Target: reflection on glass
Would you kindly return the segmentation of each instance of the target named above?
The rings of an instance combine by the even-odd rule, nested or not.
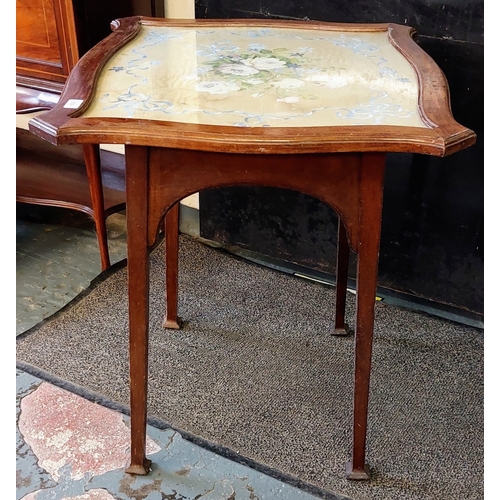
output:
[[[107,63],[98,82],[96,95],[84,116],[124,117],[244,127],[295,127],[374,124],[425,127],[418,114],[418,84],[416,75],[410,64],[390,43],[385,32],[346,32],[281,28],[183,28],[142,26],[139,35],[117,52]]]

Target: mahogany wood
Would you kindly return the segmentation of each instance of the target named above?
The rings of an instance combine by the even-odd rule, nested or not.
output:
[[[148,178],[140,181],[148,186],[147,201],[142,201],[142,211],[148,214],[146,242],[140,242],[145,248],[154,245],[162,219],[178,206],[179,200],[191,193],[214,187],[234,185],[263,185],[296,190],[315,197],[323,201],[337,212],[346,229],[344,243],[350,242],[352,250],[359,253],[360,243],[360,228],[366,232],[364,238],[371,238],[374,244],[363,247],[362,276],[366,275],[367,285],[358,287],[358,292],[364,301],[358,312],[357,321],[362,327],[362,344],[356,352],[356,392],[360,395],[355,403],[354,424],[356,429],[354,453],[354,474],[348,477],[355,479],[359,473],[359,460],[361,455],[364,468],[364,449],[361,445],[366,437],[366,418],[370,360],[371,355],[370,332],[367,326],[373,320],[374,296],[370,304],[370,293],[372,289],[366,269],[374,268],[376,281],[377,256],[370,253],[371,245],[376,249],[380,227],[380,217],[381,200],[372,212],[366,211],[361,193],[368,197],[367,203],[376,204],[377,198],[372,192],[382,193],[382,177],[373,179],[374,174],[381,165],[383,169],[385,155],[353,153],[346,154],[274,155],[239,155],[232,153],[214,153],[164,148],[143,148],[146,152],[142,153],[141,172],[147,172]],[[134,387],[140,386],[145,368],[135,362],[131,369],[131,380]],[[146,316],[142,308],[149,310],[141,298],[140,308],[132,301],[129,313],[133,318]],[[130,292],[137,296],[137,290],[146,286],[142,283],[138,286],[138,276],[134,275],[129,282]],[[142,422],[142,405],[137,410],[132,404],[131,420]],[[177,267],[177,255],[166,250],[170,265]],[[134,463],[135,469],[140,469],[143,459],[142,454],[138,454]],[[167,234],[174,238],[174,225],[167,222]],[[138,246],[137,235],[129,239],[131,245]],[[366,222],[366,228],[358,223],[364,221],[363,216],[373,218]],[[174,307],[173,299],[167,289],[167,297],[172,298],[170,307]],[[169,263],[167,263],[167,281],[169,278]],[[175,300],[177,282],[175,274]],[[171,317],[176,318],[175,308]],[[138,423],[135,432],[140,432]],[[140,320],[134,318],[134,325]],[[141,233],[140,238],[145,238],[145,234]]]
[[[444,156],[473,145],[476,139],[475,133],[455,121],[450,108],[448,84],[439,67],[412,39],[414,28],[392,24],[351,24],[295,21],[253,20],[163,20],[138,16],[113,21],[114,32],[84,55],[74,69],[72,78],[61,97],[61,104],[42,118],[35,118],[33,125],[34,132],[54,143],[74,142],[135,144],[215,151],[221,150],[242,153],[288,153],[369,151],[390,152],[410,152]],[[147,120],[132,120],[121,118],[78,118],[88,106],[99,70],[114,53],[137,34],[142,24],[150,26],[230,26],[235,25],[308,29],[325,29],[335,31],[387,31],[390,42],[410,61],[418,73],[420,86],[419,105],[420,115],[430,128],[362,125],[358,126],[318,127],[300,128],[300,133],[294,128],[228,127]],[[84,102],[77,111],[62,108],[68,99],[80,99]],[[147,121],[147,126],[136,126]]]
[[[107,269],[110,265],[106,226],[105,221],[104,196],[103,190],[101,169],[100,156],[100,149],[99,145],[93,144],[83,144],[83,150],[89,185],[91,199],[101,259],[101,266],[103,270]]]
[[[16,74],[41,80],[64,83],[70,71],[77,62],[79,55],[75,26],[72,0],[40,0],[36,2],[29,0],[17,0],[16,5]]]
[[[87,0],[83,3],[72,0],[16,0],[16,84],[16,105],[17,112],[28,112],[46,109],[43,97],[40,103],[34,102],[33,95],[29,101],[25,100],[27,90],[33,89],[52,93],[58,98],[71,70],[83,54],[108,34],[110,22],[117,17],[139,14],[163,17],[164,12],[162,0],[130,0],[126,2],[114,0],[103,5],[97,0]]]
[[[165,216],[165,245],[166,253],[165,257],[166,267],[166,315],[163,324],[164,327],[170,329],[181,329],[181,320],[177,317],[178,294],[178,255],[179,233],[179,204],[177,203],[170,208]]]
[[[347,287],[349,259],[349,248],[347,240],[347,236],[345,228],[341,220],[339,218],[338,223],[337,254],[336,273],[336,294],[335,317],[333,335],[342,336],[348,335],[348,326],[345,322],[345,314]]]
[[[149,156],[147,147],[127,146],[125,154],[126,158],[126,173],[127,231],[129,319],[130,336],[129,341],[130,370],[131,439],[131,460],[127,472],[140,475],[145,475],[149,472],[151,463],[145,456],[147,413],[148,340],[149,328],[149,258],[147,240],[148,188],[148,180]]]
[[[356,306],[355,363],[354,388],[353,449],[352,461],[348,465],[346,470],[348,479],[366,479],[370,478],[369,467],[365,462],[369,387],[374,319],[374,307],[376,296],[377,273],[382,211],[383,179],[385,167],[385,154],[365,154],[361,156],[358,207],[359,212],[358,227],[358,238],[359,244],[357,249]]]
[[[444,156],[473,145],[476,139],[474,132],[458,124],[452,116],[446,79],[437,65],[412,39],[413,28],[391,24],[361,25],[312,22],[256,20],[163,20],[141,17],[117,19],[113,24],[114,32],[82,57],[72,72],[58,104],[50,111],[30,121],[30,131],[54,144],[75,143],[89,144],[124,143],[126,159],[130,350],[131,434],[131,463],[127,471],[136,474],[147,474],[151,465],[145,455],[149,310],[149,250],[155,242],[161,223],[165,220],[167,271],[167,321],[177,321],[177,273],[178,203],[182,198],[205,189],[237,185],[261,185],[296,190],[319,199],[336,211],[339,217],[339,245],[338,282],[340,295],[337,299],[336,327],[344,326],[346,274],[349,247],[357,256],[357,277],[352,461],[345,467],[348,479],[368,479],[371,471],[365,461],[366,449],[368,402],[378,258],[380,240],[385,152],[407,152]],[[81,116],[88,106],[101,70],[108,59],[139,32],[141,26],[208,26],[212,27],[237,26],[285,27],[312,30],[387,32],[388,39],[415,68],[419,84],[419,114],[428,127],[404,127],[369,125],[318,127],[229,127],[122,118],[86,118]],[[83,100],[80,109],[74,110],[63,107],[69,99]]]
[[[16,129],[16,201],[26,203],[61,207],[80,211],[89,215],[96,223],[96,233],[101,254],[101,265],[103,270],[109,267],[109,256],[105,220],[108,216],[125,209],[125,176],[123,155],[107,151],[100,151],[101,161],[96,156],[96,146],[88,145],[93,151],[90,156],[93,162],[88,173],[82,147],[78,145],[64,145],[55,147],[22,129]],[[102,167],[98,164],[102,162]]]
[[[59,93],[52,90],[48,91],[34,88],[16,86],[16,114],[21,114],[52,109],[59,99]]]

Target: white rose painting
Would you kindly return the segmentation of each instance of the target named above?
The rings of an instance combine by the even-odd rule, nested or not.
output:
[[[131,117],[244,127],[357,125],[362,124],[387,124],[421,126],[418,110],[417,79],[414,70],[399,52],[389,42],[385,33],[345,33],[336,31],[278,28],[274,29],[237,27],[216,29],[208,28],[159,28],[142,26],[141,32],[123,53],[118,52],[107,63],[108,73],[120,72],[123,87],[96,94],[97,100],[86,113],[90,115],[99,109],[100,116]]]
[[[199,92],[206,92],[212,94],[216,94],[223,95],[233,91],[238,91],[240,87],[233,82],[217,81],[204,81],[196,85],[196,90]]]

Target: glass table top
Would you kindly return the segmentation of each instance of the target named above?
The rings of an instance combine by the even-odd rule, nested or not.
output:
[[[394,125],[426,128],[418,112],[418,80],[414,68],[389,41],[386,32],[347,32],[315,29],[243,27],[197,28],[185,27],[141,26],[139,34],[112,56],[102,70],[91,103],[81,117],[112,117],[159,120],[187,123],[241,127],[302,127],[364,125]]]

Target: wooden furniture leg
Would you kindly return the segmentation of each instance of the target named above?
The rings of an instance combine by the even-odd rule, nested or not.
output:
[[[101,268],[103,271],[110,267],[110,262],[105,217],[104,198],[101,173],[100,152],[99,144],[84,144],[83,147],[84,158],[86,167],[92,204],[93,216],[96,227],[96,231],[100,253],[101,261]]]
[[[177,203],[167,211],[165,218],[165,251],[166,273],[166,315],[162,326],[169,329],[180,329],[181,325],[181,320],[177,317],[178,294],[178,255],[179,233],[179,203]]]
[[[345,336],[349,334],[348,330],[348,326],[345,322],[345,314],[347,286],[349,259],[349,249],[346,230],[344,224],[340,218],[338,220],[337,258],[336,271],[336,301],[335,318],[333,335],[340,336]]]
[[[146,441],[147,405],[149,305],[149,254],[147,241],[148,223],[148,160],[149,152],[147,147],[139,146],[126,146],[126,177],[127,229],[129,320],[130,392],[131,420],[131,462],[126,472],[133,474],[144,475],[148,474],[152,462],[145,457]]]
[[[353,424],[353,448],[352,461],[346,465],[346,474],[348,479],[357,480],[370,479],[370,469],[365,460],[369,388],[374,320],[374,305],[375,307],[382,208],[383,182],[385,163],[385,154],[363,154],[361,161],[361,170],[359,208],[359,236],[357,269],[355,347],[354,413]]]
[[[133,433],[137,432],[134,464],[144,472],[145,451],[140,452],[141,440],[145,435],[145,408],[147,377],[147,333],[148,306],[147,285],[143,279],[149,279],[146,265],[147,247],[154,243],[158,226],[164,221],[166,225],[167,248],[176,247],[178,227],[174,223],[178,213],[174,209],[179,199],[201,190],[226,185],[250,184],[272,186],[298,190],[322,200],[342,214],[341,247],[345,250],[348,234],[350,247],[358,254],[355,343],[353,441],[352,461],[346,467],[348,479],[369,479],[370,469],[365,463],[365,450],[371,356],[382,206],[382,195],[385,155],[381,153],[348,154],[312,156],[307,177],[303,173],[304,156],[262,155],[257,159],[252,155],[236,155],[151,147],[145,154],[140,147],[127,146],[127,222],[131,228],[129,246],[131,309],[130,313],[131,357],[131,386],[136,392],[132,403]],[[167,269],[176,269],[177,253],[167,251]],[[344,275],[347,262],[344,253],[340,260]],[[175,284],[176,273],[166,278]],[[147,226],[146,231],[134,227],[141,224]],[[138,186],[134,195],[129,184]],[[134,348],[135,343],[140,344],[139,348]],[[186,175],[186,164],[190,175]],[[140,288],[145,290],[142,297]]]

